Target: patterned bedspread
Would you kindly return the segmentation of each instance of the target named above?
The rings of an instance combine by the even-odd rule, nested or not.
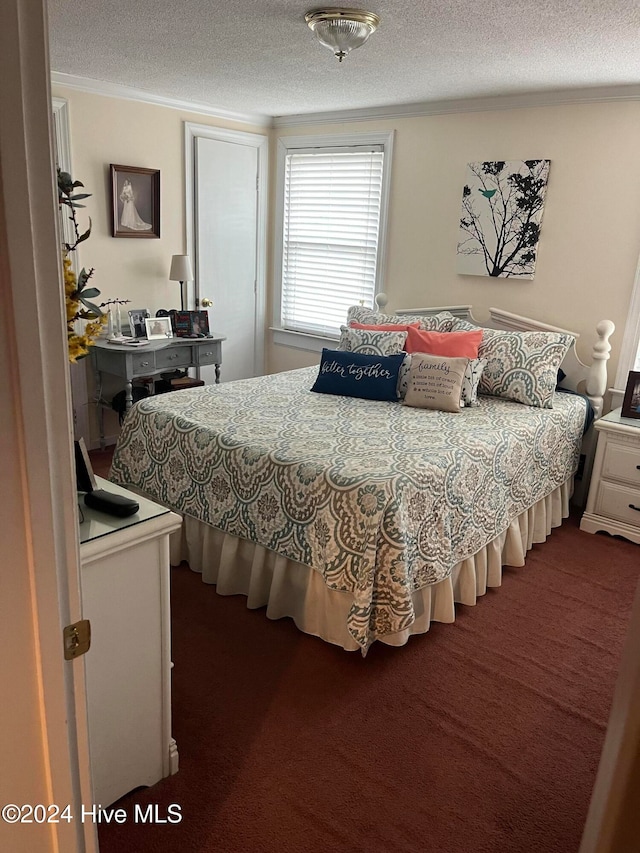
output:
[[[379,636],[401,630],[413,622],[412,592],[447,577],[456,563],[473,554],[506,529],[515,517],[555,489],[577,469],[586,404],[581,397],[556,394],[552,410],[537,409],[494,398],[480,397],[480,406],[452,414],[410,408],[399,404],[310,393],[318,368],[314,367],[259,378],[160,395],[143,400],[128,413],[115,453],[111,477],[115,482],[136,487],[160,503],[320,571],[328,587],[353,593],[348,629],[364,650]]]

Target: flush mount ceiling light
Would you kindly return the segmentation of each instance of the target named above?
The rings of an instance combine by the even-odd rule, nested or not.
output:
[[[308,25],[314,32],[320,43],[332,50],[340,62],[353,49],[360,47],[378,27],[380,20],[376,14],[360,9],[338,8],[329,8],[310,11],[304,16]]]

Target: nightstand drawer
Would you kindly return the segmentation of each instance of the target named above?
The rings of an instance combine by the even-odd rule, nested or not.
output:
[[[197,347],[197,356],[198,364],[201,365],[217,364],[221,363],[221,344],[217,342],[209,345],[201,345]]]
[[[640,486],[640,447],[638,446],[616,444],[610,440],[607,445],[603,463],[602,475],[603,479],[613,479]]]
[[[598,497],[595,509],[596,514],[619,520],[640,528],[640,490],[604,481],[601,481],[598,493]]]
[[[166,368],[174,368],[191,364],[192,351],[190,346],[170,346],[164,349],[156,351],[156,366],[158,370]]]

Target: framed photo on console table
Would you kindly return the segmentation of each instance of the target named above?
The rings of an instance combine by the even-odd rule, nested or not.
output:
[[[112,237],[160,238],[160,170],[111,164],[112,202]]]
[[[209,335],[209,326],[208,311],[203,310],[201,311],[176,311],[174,317],[174,328],[177,337],[204,337]]]
[[[173,333],[171,319],[169,316],[163,317],[156,317],[152,318],[146,318],[144,321],[146,329],[147,337],[150,340],[164,339],[173,337]]]
[[[629,374],[621,413],[622,417],[640,419],[640,371],[631,371]]]
[[[142,338],[146,337],[146,329],[144,320],[150,316],[148,309],[133,309],[128,312],[129,317],[130,329],[131,335],[136,338]]]

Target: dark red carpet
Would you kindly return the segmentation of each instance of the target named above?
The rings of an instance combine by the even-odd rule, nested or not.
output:
[[[640,549],[622,540],[582,533],[572,518],[542,546],[535,546],[524,569],[507,569],[501,590],[489,592],[475,608],[459,607],[455,625],[437,625],[399,650],[376,644],[365,659],[299,633],[290,620],[270,622],[261,611],[247,611],[243,597],[221,598],[185,566],[173,570],[173,731],[180,753],[180,772],[149,789],[141,789],[118,801],[130,816],[126,824],[99,827],[101,853],[188,851],[212,853],[534,853],[577,853],[597,767],[632,599],[640,568]],[[161,816],[172,802],[181,806],[183,820],[179,825],[134,825],[133,804],[158,804]]]

